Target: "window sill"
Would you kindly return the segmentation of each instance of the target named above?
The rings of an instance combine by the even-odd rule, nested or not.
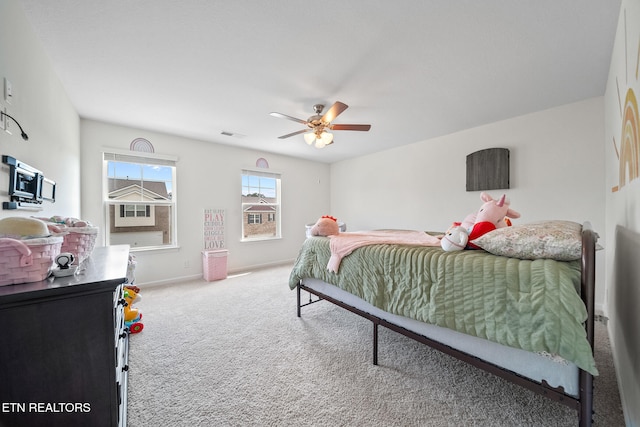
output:
[[[158,246],[136,247],[131,247],[130,245],[130,252],[135,253],[135,252],[139,253],[144,252],[151,252],[172,251],[179,250],[181,246],[175,245],[168,245],[166,246]]]
[[[281,240],[282,239],[281,235],[276,237],[271,237],[255,238],[247,239],[249,238],[244,238],[240,239],[240,242],[243,243],[260,242],[277,240]]]

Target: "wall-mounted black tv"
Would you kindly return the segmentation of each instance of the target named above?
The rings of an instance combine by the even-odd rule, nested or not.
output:
[[[2,155],[2,163],[9,165],[9,185],[8,194],[11,202],[3,202],[3,209],[16,209],[22,207],[37,207],[45,201],[55,202],[55,197],[56,183],[44,176],[42,172],[10,156]]]

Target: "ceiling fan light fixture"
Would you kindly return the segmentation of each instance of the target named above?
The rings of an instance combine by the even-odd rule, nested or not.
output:
[[[327,145],[331,144],[333,140],[333,134],[324,131],[321,133],[313,135],[315,136],[315,147],[321,149],[319,148],[323,148]]]
[[[333,139],[333,134],[332,134],[325,131],[321,134],[321,138],[320,138],[323,143],[323,145],[328,145],[332,143]]]
[[[316,137],[315,133],[311,132],[308,132],[303,135],[305,142],[309,145],[313,144],[316,139]]]
[[[305,142],[309,145],[315,144],[316,148],[322,148],[333,143],[333,134],[326,132],[326,129],[335,130],[368,131],[372,125],[354,124],[332,124],[333,120],[345,110],[349,107],[340,101],[336,101],[323,116],[321,115],[324,109],[324,104],[316,104],[313,106],[316,114],[305,120],[300,119],[280,113],[274,112],[270,113],[273,117],[283,118],[300,123],[307,126],[307,128],[278,137],[279,139],[283,139],[291,137],[295,135],[303,134]]]

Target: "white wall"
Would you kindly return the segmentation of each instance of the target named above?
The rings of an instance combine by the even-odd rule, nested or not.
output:
[[[132,139],[145,138],[153,144],[156,153],[177,156],[178,242],[180,249],[140,252],[135,253],[137,261],[136,278],[140,284],[171,282],[185,278],[202,276],[201,252],[203,248],[202,225],[204,208],[219,208],[227,210],[226,237],[229,271],[236,271],[294,260],[305,237],[305,224],[312,222],[325,213],[329,202],[329,166],[325,164],[186,138],[88,120],[81,120],[82,159],[82,210],[84,219],[102,225],[104,212],[101,198],[102,178],[102,151],[105,147],[128,150]],[[241,196],[240,173],[243,168],[255,168],[256,160],[262,157],[269,161],[269,171],[282,173],[282,239],[251,242],[241,242]],[[101,233],[100,244],[104,244]]]
[[[80,166],[79,117],[67,96],[49,61],[24,14],[20,5],[14,0],[1,0],[0,5],[0,106],[7,107],[7,113],[17,119],[30,139],[24,142],[16,125],[9,121],[13,129],[13,136],[0,130],[0,154],[12,156],[42,171],[45,176],[57,182],[56,204],[45,202],[41,211],[0,210],[0,217],[37,215],[47,217],[59,215],[76,217],[80,215]],[[8,201],[8,167],[0,164],[0,201]],[[4,99],[3,78],[9,79],[13,85],[14,100],[10,106]]]
[[[640,309],[640,266],[638,262],[640,251],[640,178],[631,171],[625,173],[626,179],[620,180],[620,158],[624,158],[621,141],[626,140],[635,150],[634,157],[636,167],[640,160],[640,114],[638,108],[640,97],[640,77],[638,70],[640,63],[640,0],[623,0],[621,8],[605,96],[606,130],[604,143],[606,163],[606,227],[610,248],[607,252],[606,263],[607,267],[608,299],[610,315],[609,328],[627,426],[640,426],[640,363]],[[624,104],[628,91],[633,91],[637,103]]]
[[[57,182],[56,204],[44,203],[42,211],[13,210],[0,212],[0,218],[11,216],[51,216],[80,217],[102,226],[101,179],[100,174],[102,169],[100,146],[127,149],[135,137],[145,137],[154,143],[156,152],[177,155],[180,159],[178,177],[179,204],[178,208],[179,250],[137,254],[138,264],[137,275],[138,283],[172,281],[201,275],[202,226],[200,221],[204,207],[226,208],[230,219],[227,224],[229,267],[232,271],[291,260],[295,257],[304,238],[304,225],[325,214],[329,203],[329,165],[236,148],[89,121],[81,121],[17,0],[1,0],[0,5],[0,88],[5,76],[13,83],[14,101],[8,106],[0,89],[0,106],[7,106],[7,112],[18,120],[29,136],[29,142],[24,142],[16,131],[12,136],[0,131],[0,154],[10,155],[38,169]],[[272,170],[283,173],[283,238],[276,241],[239,243],[240,217],[239,170],[244,167],[253,167],[258,157],[266,157]],[[0,164],[0,202],[8,200],[8,168]],[[201,187],[203,182],[210,184],[205,188]]]
[[[606,248],[604,182],[605,168],[603,156],[604,124],[604,106],[602,96],[580,102],[499,122],[355,159],[334,163],[331,167],[331,213],[349,225],[349,230],[380,228],[400,228],[426,230],[445,230],[455,221],[461,221],[468,213],[476,211],[482,203],[477,192],[466,192],[466,155],[481,149],[496,147],[504,147],[510,149],[511,189],[489,191],[495,198],[505,192],[511,201],[511,207],[523,215],[513,223],[523,223],[547,219],[561,219],[579,222],[590,221],[601,237],[600,242]],[[597,274],[596,307],[604,311],[604,250],[597,254]]]

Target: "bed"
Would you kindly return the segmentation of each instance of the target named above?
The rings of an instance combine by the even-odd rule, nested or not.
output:
[[[328,301],[370,320],[373,326],[373,364],[378,364],[378,327],[382,326],[402,334],[577,410],[580,426],[592,426],[593,380],[598,371],[593,357],[594,339],[594,303],[596,234],[589,223],[580,224],[567,221],[543,221],[492,231],[474,242],[484,250],[443,251],[439,246],[404,243],[371,243],[356,247],[341,256],[336,267],[334,238],[310,237],[304,243],[291,271],[289,287],[297,290],[297,316],[301,316],[302,307],[321,301]],[[347,238],[349,233],[341,233],[341,237]]]

